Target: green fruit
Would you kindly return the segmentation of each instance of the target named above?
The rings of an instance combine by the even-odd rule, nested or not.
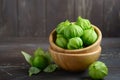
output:
[[[59,34],[63,34],[64,32],[65,27],[69,25],[71,23],[67,20],[64,22],[62,22],[58,24],[56,28],[56,32]]]
[[[76,24],[77,25],[78,25],[84,30],[90,29],[92,27],[90,21],[88,19],[84,19],[79,16],[77,19]]]
[[[77,25],[73,23],[69,24],[71,25],[65,27],[64,33],[64,37],[68,39],[75,37],[79,37],[82,36],[83,32],[83,29]]]
[[[67,39],[66,39],[61,35],[57,34],[57,37],[55,42],[58,46],[62,48],[66,48],[67,46]]]
[[[36,67],[42,70],[43,69],[47,67],[49,63],[49,62],[46,57],[45,57],[42,55],[38,56],[35,56],[33,59],[33,63],[32,61],[33,65],[32,63],[33,67]]]
[[[85,30],[84,31],[84,32],[81,38],[82,38],[83,42],[85,46],[88,46],[92,44],[96,41],[98,36],[97,35],[97,34],[94,30],[93,28]]]
[[[106,76],[108,75],[108,69],[106,65],[102,62],[98,61],[95,62],[89,66],[89,71],[88,69],[89,73],[89,76],[94,79],[102,79]]]
[[[69,41],[67,45],[67,48],[70,49],[77,49],[82,48],[83,44],[83,43],[80,37],[75,37],[70,39],[69,40]]]

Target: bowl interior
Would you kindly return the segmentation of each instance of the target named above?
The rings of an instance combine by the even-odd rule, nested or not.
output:
[[[95,27],[97,26],[92,25],[98,36],[98,38],[95,43],[94,43],[91,45],[81,49],[77,49],[73,50],[64,49],[60,47],[55,44],[56,37],[56,33],[55,29],[50,33],[49,40],[51,48],[57,51],[62,52],[73,53],[77,53],[81,52],[85,53],[90,51],[94,51],[91,49],[96,49],[100,44],[101,43],[102,35],[101,30],[100,32],[99,28]]]

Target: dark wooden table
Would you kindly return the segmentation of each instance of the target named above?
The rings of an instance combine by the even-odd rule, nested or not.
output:
[[[52,73],[46,73],[42,72],[37,75],[34,75],[31,77],[28,76],[28,70],[29,66],[26,62],[22,55],[21,54],[21,50],[28,52],[31,54],[36,48],[40,47],[44,49],[45,50],[47,50],[49,43],[47,38],[41,38],[43,39],[37,38],[10,38],[6,39],[2,38],[4,39],[0,40],[0,80],[93,80],[89,78],[87,71],[75,73],[67,72],[61,69],[56,71]],[[120,80],[120,38],[103,38],[101,46],[102,46],[102,50],[101,57],[100,56],[99,60],[105,62],[109,69],[109,73],[108,76],[105,77],[104,80]]]

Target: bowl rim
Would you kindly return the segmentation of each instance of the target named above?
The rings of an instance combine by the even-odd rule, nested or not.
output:
[[[52,50],[50,51],[55,52],[55,54],[58,54],[68,56],[87,56],[91,55],[96,54],[99,52],[100,52],[100,54],[102,49],[100,45],[95,51],[91,52],[86,52],[86,54],[64,54],[63,52],[59,52],[54,50],[50,47],[49,46],[49,51]],[[51,54],[51,53],[50,52],[50,54]]]
[[[94,25],[91,26],[94,28],[94,29],[98,36],[98,37],[96,41],[96,42],[91,45],[84,48],[71,50],[62,48],[58,46],[54,43],[53,36],[53,35],[56,30],[57,29],[52,29],[54,30],[50,33],[49,37],[49,41],[50,45],[51,45],[57,48],[58,49],[60,50],[58,51],[62,51],[70,53],[75,52],[88,50],[90,48],[96,45],[100,42],[102,38],[102,34],[99,28]]]

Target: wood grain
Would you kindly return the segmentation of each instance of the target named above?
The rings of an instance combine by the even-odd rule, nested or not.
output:
[[[2,19],[0,19],[1,20],[0,29],[0,37],[10,37],[8,36],[12,37],[16,37],[17,35],[17,6],[16,2],[17,4],[16,0],[1,0],[1,4],[0,2],[1,6],[0,4],[1,7],[0,8],[2,12],[0,14]]]
[[[103,8],[104,4],[103,6],[103,0],[75,0],[75,17],[78,18],[76,17],[81,16],[82,17],[90,20],[92,24],[93,24],[100,28],[103,33],[104,33],[103,20]]]
[[[112,36],[116,37],[120,37],[120,30],[119,32],[120,26],[120,0],[104,0],[104,5],[105,3],[104,10],[104,27],[106,28],[104,28],[106,32],[105,35],[107,37],[114,37]]]
[[[92,24],[97,25],[95,26],[99,27],[103,34],[103,37],[120,37],[120,32],[119,30],[120,26],[119,21],[120,23],[120,4],[119,6],[120,0],[61,0],[63,1],[59,0],[0,0],[0,37],[5,37],[7,40],[7,37],[39,37],[48,37],[50,33],[57,25],[59,23],[68,19],[71,21],[75,21],[79,15],[80,16],[81,16],[90,20]]]
[[[30,66],[28,64],[25,60],[22,54],[21,55],[21,50],[26,51],[24,52],[32,53],[38,46],[47,50],[48,50],[49,44],[47,38],[43,39],[39,38],[30,38],[26,40],[25,38],[21,38],[15,39],[17,38],[12,38],[8,40],[1,40],[0,38],[0,80],[93,80],[89,77],[87,69],[86,71],[74,73],[65,71],[66,70],[59,69],[54,72],[50,73],[40,72],[39,74],[31,76],[30,78],[28,75],[28,70]],[[120,38],[103,38],[102,45],[102,52],[99,60],[103,62],[107,65],[109,70],[109,74],[103,79],[106,80],[119,80],[120,78],[120,45]]]
[[[47,8],[46,6],[47,13],[46,11],[47,15],[46,13],[47,20],[46,25],[46,31],[47,35],[45,36],[49,36],[50,33],[57,25],[58,24],[62,21],[66,21],[64,20],[68,19],[72,21],[74,21],[74,1],[72,0],[47,0],[47,6],[46,4]]]
[[[2,25],[2,0],[0,0],[0,28]]]
[[[45,24],[46,20],[45,13],[46,15],[45,10],[45,0],[18,0],[18,15],[19,27],[18,25],[19,29],[19,33],[18,31],[20,37],[40,37],[45,36]]]
[[[84,18],[90,18],[90,17],[91,13],[90,15],[92,9],[93,1],[91,0],[92,1],[88,0],[75,0],[75,17],[78,18],[76,17],[80,16]]]

